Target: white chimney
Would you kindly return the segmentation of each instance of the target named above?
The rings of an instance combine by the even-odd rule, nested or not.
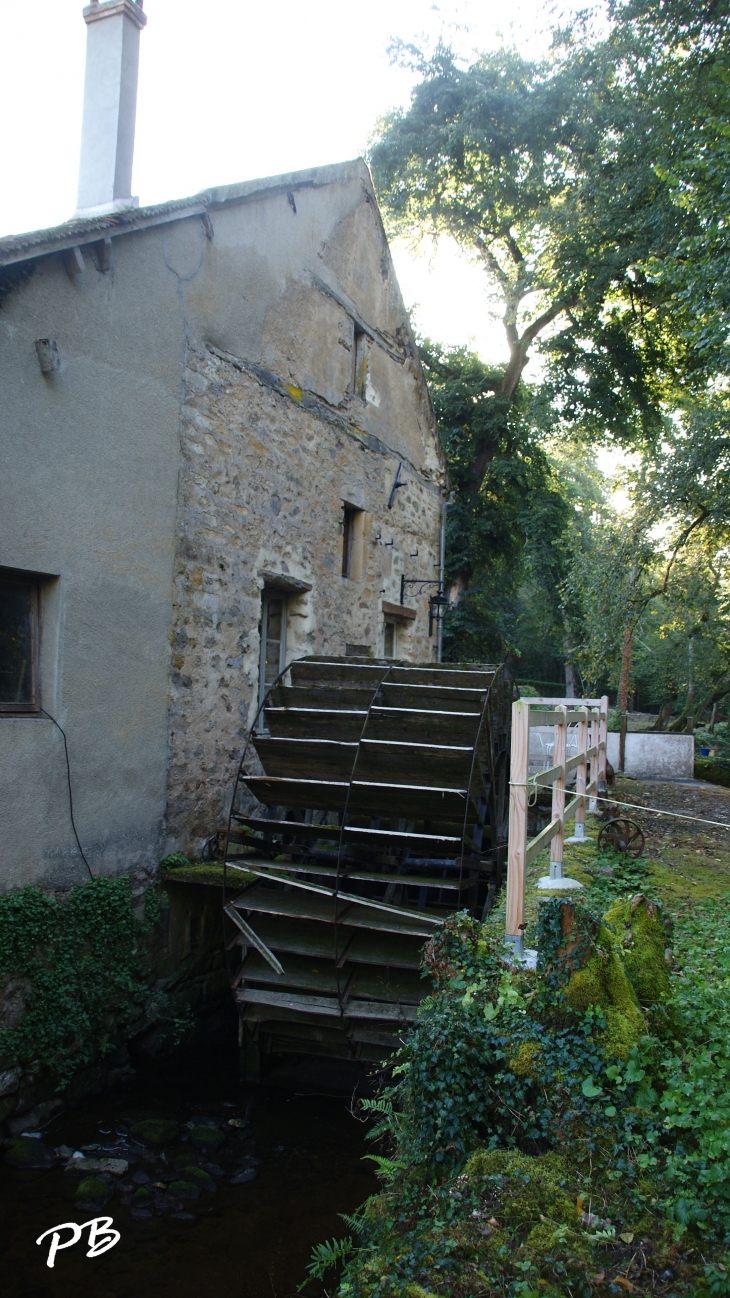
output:
[[[92,0],[82,13],[87,26],[87,43],[81,152],[76,217],[102,215],[139,205],[137,199],[131,196],[140,33],[147,20],[142,8],[143,0]]]

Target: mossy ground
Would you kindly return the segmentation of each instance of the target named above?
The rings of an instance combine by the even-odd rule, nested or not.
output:
[[[586,1298],[631,1293],[668,1298],[730,1298],[730,1232],[722,1228],[725,1189],[730,1177],[728,1044],[730,964],[721,930],[730,917],[730,831],[694,821],[669,820],[649,808],[677,811],[730,824],[730,793],[707,786],[647,785],[621,780],[614,795],[634,805],[647,834],[647,853],[638,861],[599,855],[595,839],[601,821],[587,822],[593,843],[565,846],[565,872],[586,885],[580,900],[604,916],[594,953],[568,983],[568,998],[579,1011],[598,1004],[604,1013],[603,1048],[617,1062],[582,1083],[582,1095],[611,1121],[623,1101],[638,1118],[636,1148],[619,1137],[613,1156],[599,1139],[587,1160],[569,1140],[548,1151],[527,1132],[515,1090],[514,1148],[484,1148],[486,1131],[455,1173],[391,1164],[383,1192],[368,1203],[363,1214],[363,1247],[344,1270],[339,1298]],[[516,1088],[537,1084],[546,1065],[547,1036],[530,1032],[506,1059]],[[548,851],[529,867],[526,898],[527,945],[536,945],[539,896],[534,884],[547,870]],[[504,932],[503,898],[482,932]],[[396,1160],[404,1144],[397,1122],[393,1128]],[[487,1075],[474,1079],[475,1097],[491,1083]],[[637,893],[646,899],[631,907]],[[616,1096],[606,1093],[615,1080]]]

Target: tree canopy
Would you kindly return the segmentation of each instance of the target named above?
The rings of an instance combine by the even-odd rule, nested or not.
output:
[[[581,664],[587,679],[627,692],[631,669],[642,669],[657,697],[672,690],[660,666],[667,637],[685,646],[678,658],[705,662],[708,697],[724,688],[725,555],[728,542],[728,414],[730,114],[730,20],[727,4],[713,0],[611,0],[608,26],[597,39],[585,14],[557,32],[549,57],[532,62],[510,48],[483,54],[467,67],[442,45],[428,55],[401,47],[422,74],[407,108],[384,119],[370,154],[374,177],[390,231],[412,237],[451,235],[485,277],[504,326],[504,352],[491,363],[426,342],[424,359],[456,492],[448,530],[448,571],[453,601],[445,643],[453,657],[512,651],[523,658],[537,631],[548,653]],[[639,457],[623,517],[607,507],[592,457],[598,443],[627,448]],[[655,669],[634,637],[656,640]],[[541,371],[531,382],[528,362],[537,351]]]

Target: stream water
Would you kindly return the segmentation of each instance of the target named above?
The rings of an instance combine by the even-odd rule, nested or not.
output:
[[[45,1170],[21,1170],[0,1162],[0,1290],[6,1298],[238,1298],[290,1298],[304,1277],[313,1244],[348,1232],[337,1213],[350,1212],[377,1188],[370,1163],[363,1161],[365,1128],[351,1113],[349,1096],[317,1093],[313,1085],[257,1086],[239,1082],[236,1051],[212,1053],[207,1049],[143,1068],[136,1080],[80,1108],[63,1111],[40,1135],[49,1151],[65,1145],[89,1158],[120,1157],[130,1164],[122,1176],[109,1176],[110,1196],[104,1206],[78,1203],[77,1192],[83,1174],[67,1170],[65,1155]],[[46,1266],[50,1237],[39,1247],[35,1241],[42,1233],[64,1222],[82,1223],[101,1215],[111,1217],[120,1242],[99,1257],[87,1258],[87,1230],[78,1244],[57,1252],[53,1269]],[[130,1131],[140,1120],[166,1118],[180,1124],[177,1138],[156,1150],[140,1142]],[[200,1197],[180,1196],[181,1167],[194,1166],[207,1173]],[[211,1128],[217,1149],[193,1147],[191,1126]],[[319,1091],[331,1090],[323,1073],[319,1079]]]

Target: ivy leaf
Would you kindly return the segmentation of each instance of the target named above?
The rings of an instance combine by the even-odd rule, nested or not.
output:
[[[583,1095],[587,1098],[595,1098],[603,1093],[603,1088],[600,1086],[596,1086],[592,1078],[589,1076],[583,1079],[581,1088]]]

